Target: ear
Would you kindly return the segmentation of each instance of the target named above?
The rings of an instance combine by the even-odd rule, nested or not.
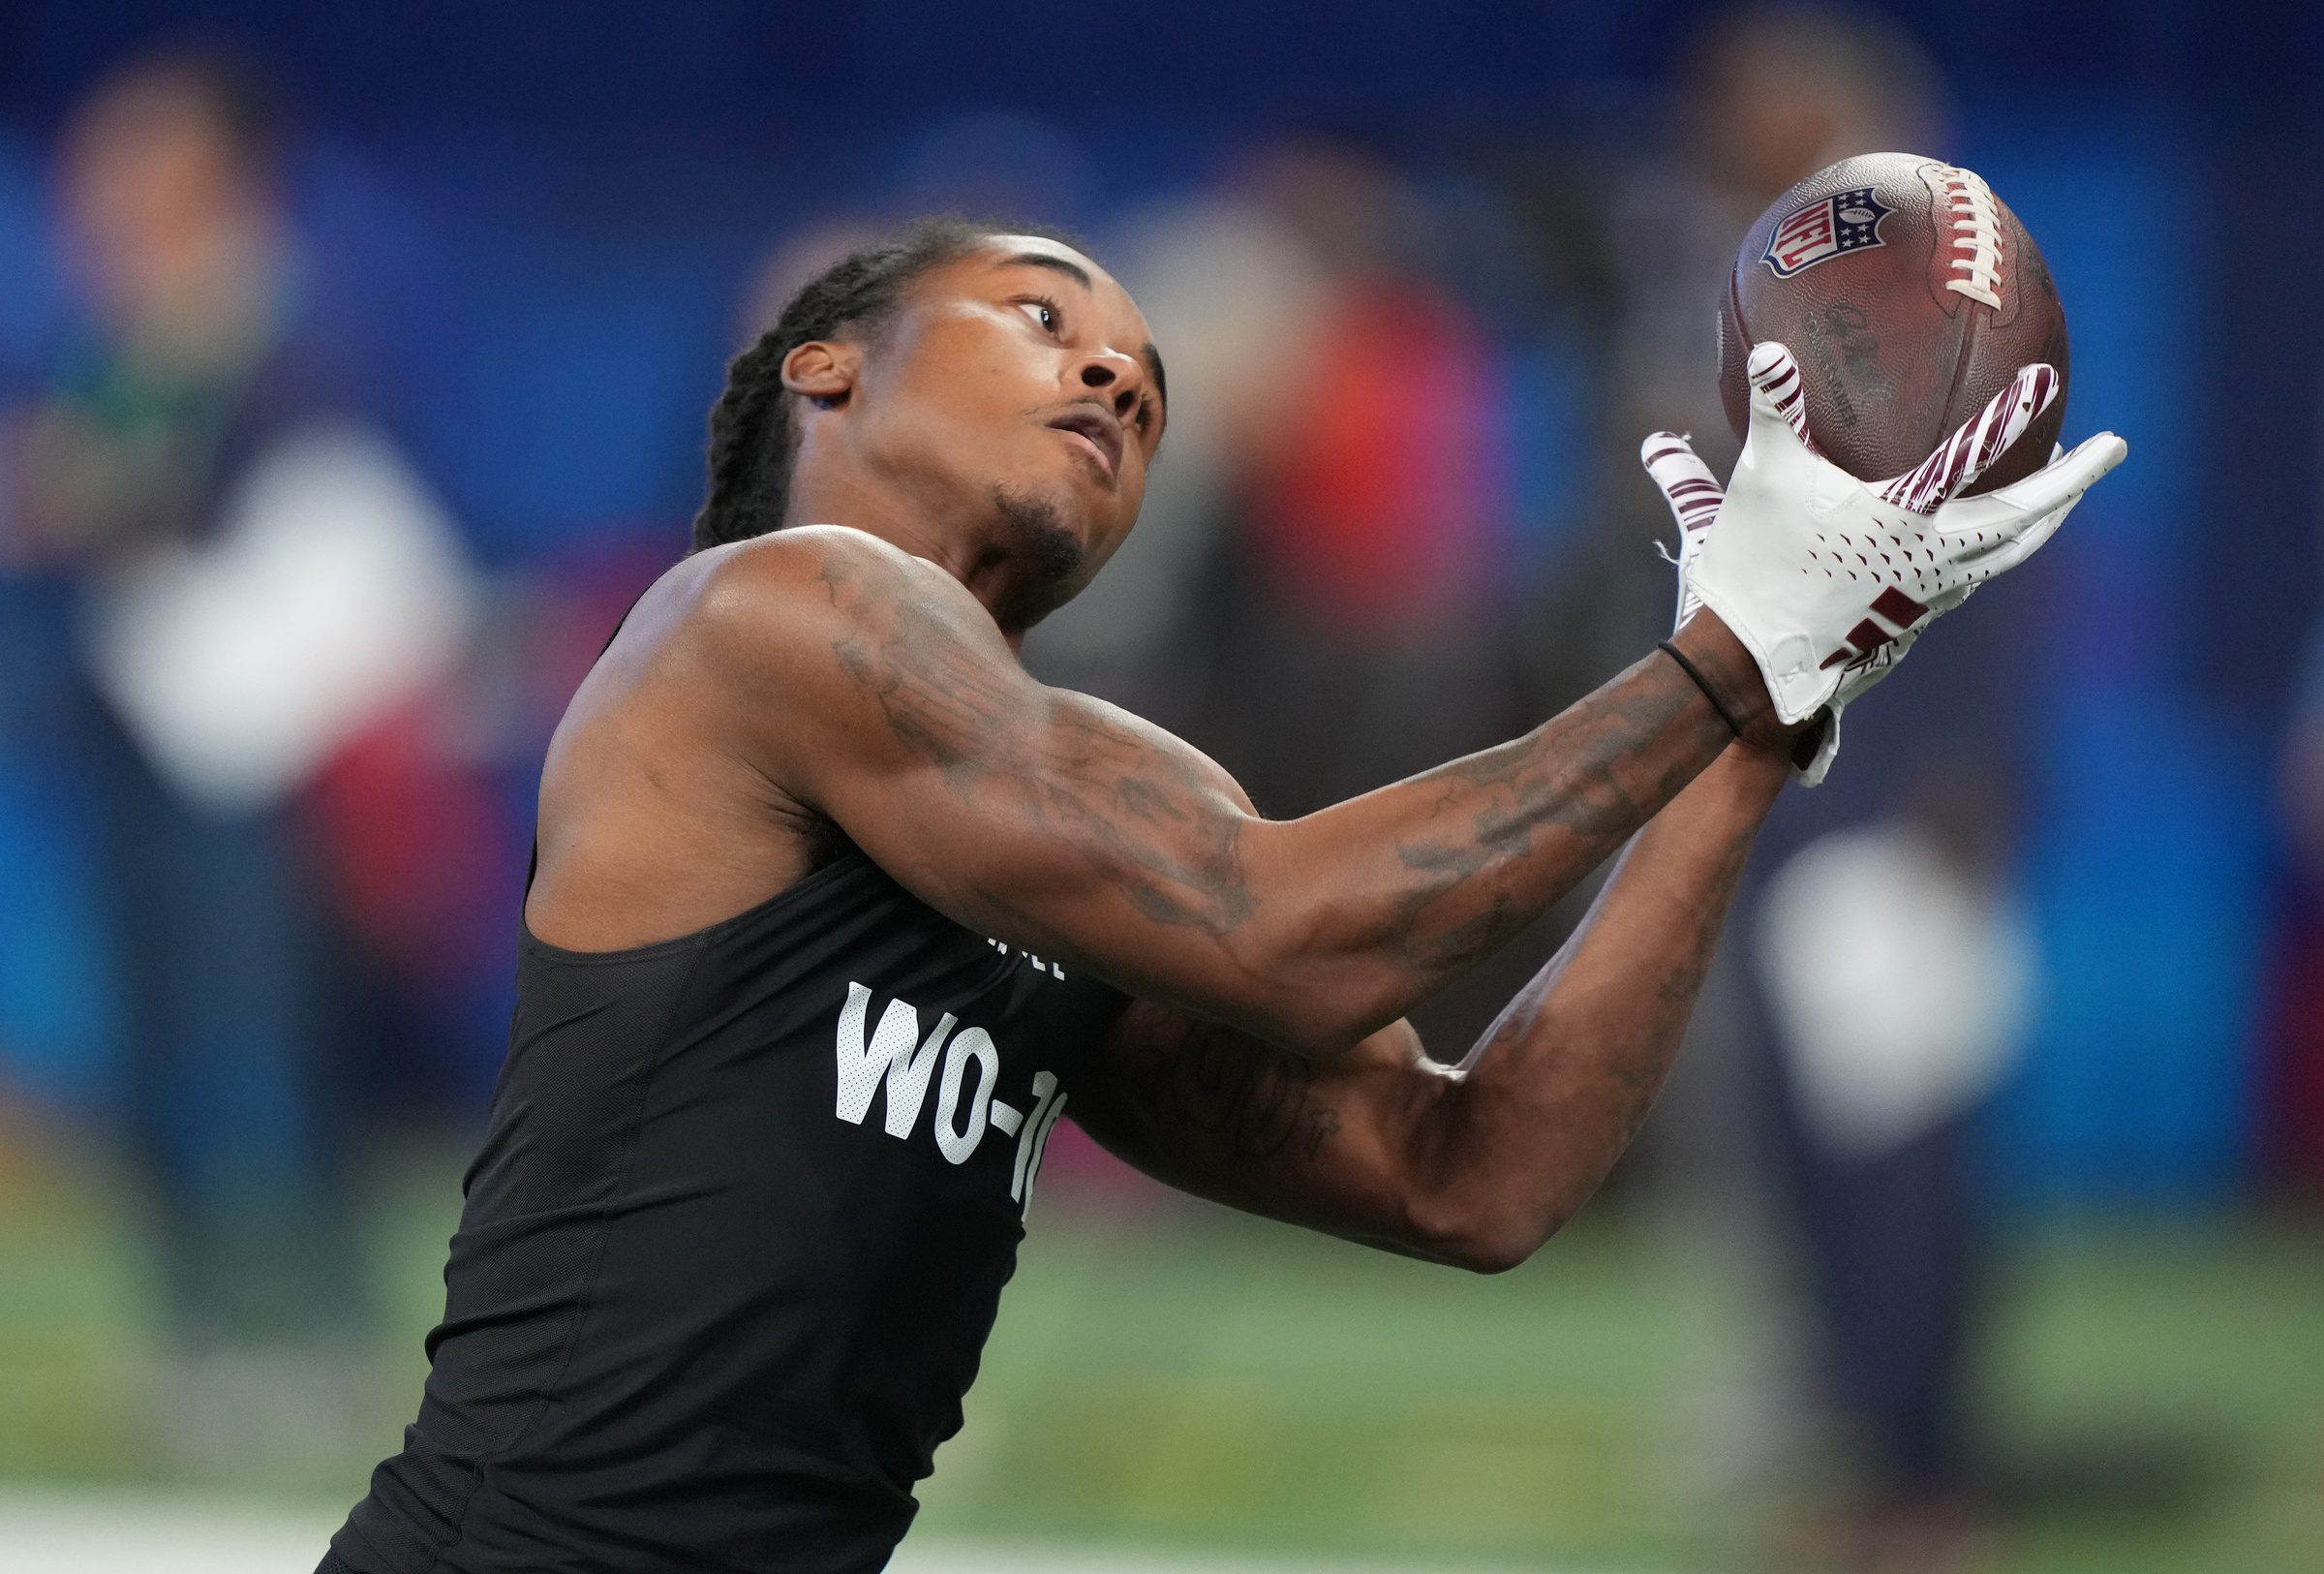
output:
[[[851,392],[860,362],[860,346],[829,341],[811,341],[796,347],[784,357],[781,370],[784,390],[801,395],[824,408],[836,408],[846,401]]]

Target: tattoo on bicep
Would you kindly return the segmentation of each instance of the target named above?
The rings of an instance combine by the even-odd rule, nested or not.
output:
[[[1305,1064],[1230,1031],[1196,1034],[1192,1042],[1177,1058],[1171,1089],[1178,1111],[1188,1122],[1219,1133],[1237,1153],[1256,1158],[1279,1153],[1296,1129],[1305,1106],[1311,1074]]]
[[[1239,815],[1220,809],[1218,786],[1202,775],[1195,762],[1138,737],[1097,707],[1065,710],[1051,717],[1025,782],[1037,789],[1036,808],[1048,818],[1079,826],[1113,854],[1123,893],[1155,921],[1225,934],[1248,918],[1255,905],[1241,861]]]
[[[1028,723],[1023,676],[964,635],[898,573],[877,585],[826,567],[823,577],[836,605],[853,614],[852,628],[831,648],[849,680],[875,703],[894,739],[936,767],[951,789],[963,795],[1010,794],[1038,820],[1075,831],[1080,844],[1104,850],[1108,874],[1139,910],[1156,921],[1227,933],[1248,917],[1255,904],[1241,864],[1238,816],[1219,811],[1217,787],[1189,760],[1136,734],[1096,706],[1063,703]]]
[[[835,655],[856,685],[873,697],[895,738],[938,766],[947,776],[974,765],[1007,719],[1010,697],[1006,682],[996,678],[988,664],[966,657],[954,637],[924,611],[905,604],[896,607],[898,627],[885,638],[860,629],[833,645]]]
[[[1303,1138],[1303,1156],[1310,1160],[1317,1158],[1325,1143],[1340,1130],[1340,1120],[1336,1111],[1327,1106],[1317,1108],[1309,1113]]]
[[[1312,1071],[1309,1063],[1234,1030],[1180,1017],[1156,1026],[1139,1039],[1141,1063],[1133,1068],[1161,1113],[1185,1126],[1216,1135],[1232,1153],[1244,1157],[1267,1158],[1287,1151],[1312,1160],[1340,1125],[1333,1110],[1313,1103]]]

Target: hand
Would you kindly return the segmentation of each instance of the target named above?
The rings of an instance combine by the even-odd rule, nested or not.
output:
[[[2048,366],[2028,366],[1976,417],[1911,472],[1870,486],[1817,456],[1806,429],[1797,365],[1784,346],[1764,343],[1753,352],[1751,429],[1731,494],[1723,490],[1681,437],[1658,432],[1642,445],[1641,457],[1679,523],[1680,626],[1705,602],[1718,610],[1758,662],[1780,719],[1794,723],[1827,706],[1831,716],[1793,762],[1806,785],[1820,783],[1837,752],[1840,710],[1887,675],[1933,618],[1960,604],[1984,579],[2023,561],[2050,536],[2088,487],[2122,460],[2127,448],[2110,432],[2092,439],[2034,475],[1984,497],[1953,499],[1998,460],[2058,394],[2058,379]]]
[[[1685,629],[1703,603],[1688,583],[1687,572],[1706,541],[1726,492],[1682,436],[1657,431],[1643,442],[1639,455],[1650,478],[1662,492],[1680,532],[1675,556],[1658,542],[1657,549],[1678,570],[1679,585],[1673,631]],[[1874,654],[1844,667],[1845,678],[1833,699],[1781,752],[1789,758],[1794,778],[1810,788],[1823,782],[1838,752],[1841,715],[1848,703],[1881,681],[1919,635],[1914,628],[1877,647]],[[1777,408],[1811,451],[1817,451],[1807,424],[1799,385],[1795,379],[1777,398]]]

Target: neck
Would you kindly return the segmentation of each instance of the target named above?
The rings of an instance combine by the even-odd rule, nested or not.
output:
[[[832,524],[864,531],[941,568],[969,590],[992,616],[1014,650],[1021,644],[1025,630],[1010,613],[1016,603],[1019,567],[1000,522],[989,509],[972,511],[939,507],[855,474],[808,483],[797,466],[784,524]]]

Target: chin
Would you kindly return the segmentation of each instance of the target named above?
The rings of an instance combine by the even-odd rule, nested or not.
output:
[[[1084,532],[1075,528],[1079,512],[1052,495],[1003,484],[994,487],[994,506],[1011,538],[1011,553],[1018,565],[1004,621],[1025,628],[1071,598],[1086,581],[1090,550]]]

